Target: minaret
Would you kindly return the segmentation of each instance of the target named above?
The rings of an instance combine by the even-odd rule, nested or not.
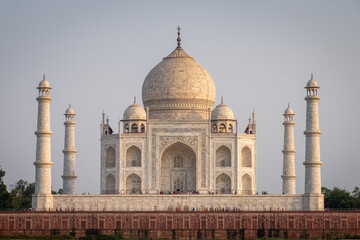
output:
[[[307,82],[307,86],[305,88],[307,91],[307,95],[305,98],[307,104],[306,109],[306,129],[304,133],[306,137],[305,162],[304,161],[305,169],[305,194],[321,194],[321,173],[320,168],[322,164],[320,160],[320,143],[319,139],[321,132],[319,129],[319,123],[318,102],[320,99],[318,96],[318,90],[319,88],[316,81],[313,78],[313,74],[311,74],[311,79]]]
[[[295,123],[293,120],[294,114],[293,110],[290,108],[289,104],[283,115],[284,119],[283,126],[284,124],[284,139],[283,160],[283,175],[281,176],[283,180],[283,194],[296,194],[296,185],[295,178],[296,180],[295,169],[295,159],[294,138],[294,127]]]
[[[37,136],[36,155],[36,161],[34,162],[35,168],[35,196],[42,196],[51,195],[51,167],[53,164],[51,161],[51,137],[52,133],[50,130],[50,102],[52,99],[49,95],[51,88],[49,84],[45,79],[45,73],[43,79],[39,84],[38,91],[39,91],[38,96],[36,99],[38,102],[38,107],[37,130],[34,134]],[[33,208],[38,209],[41,204],[42,208],[46,208],[48,204],[35,200],[33,203]]]
[[[64,156],[64,165],[62,179],[63,177],[63,194],[76,194],[75,186],[75,182],[77,177],[75,174],[75,156],[76,152],[75,145],[75,127],[76,123],[74,121],[75,114],[73,108],[72,110],[71,105],[68,106],[70,107],[66,110],[65,114],[65,123],[64,121],[65,129],[65,133],[64,150],[63,149]]]

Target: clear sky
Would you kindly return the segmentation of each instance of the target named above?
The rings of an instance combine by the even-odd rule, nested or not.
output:
[[[62,187],[64,133],[64,113],[70,102],[76,113],[77,192],[100,193],[100,130],[101,112],[105,110],[115,131],[124,111],[132,102],[135,94],[140,104],[142,83],[149,71],[176,47],[176,26],[182,26],[182,45],[185,51],[210,72],[215,82],[218,105],[223,94],[225,103],[233,109],[241,131],[245,129],[250,114],[255,108],[257,124],[257,191],[267,190],[271,193],[281,193],[283,133],[283,113],[289,101],[295,112],[295,133],[297,192],[304,193],[304,154],[305,138],[303,134],[305,127],[305,86],[312,72],[320,87],[319,95],[321,99],[319,103],[321,139],[322,185],[328,187],[339,186],[352,190],[356,185],[360,187],[360,127],[358,123],[360,116],[360,1],[179,1],[47,1],[0,0],[0,107],[1,115],[0,134],[0,164],[6,172],[6,185],[14,184],[19,178],[34,182],[35,172],[34,168],[36,139],[35,135],[37,115],[36,88],[44,72],[52,87],[51,117],[52,143],[52,182],[54,191]]]

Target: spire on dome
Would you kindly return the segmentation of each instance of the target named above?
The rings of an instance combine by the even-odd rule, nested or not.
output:
[[[223,96],[221,96],[221,104],[223,104]]]
[[[45,79],[45,72],[43,75],[43,82]]]
[[[178,49],[181,48],[181,36],[180,38],[181,31],[180,33],[181,29],[179,25],[177,29],[178,30],[177,35],[178,35],[177,42],[177,47]]]
[[[134,104],[136,104],[136,96],[134,96]]]
[[[181,39],[180,35],[181,33],[180,31],[181,29],[179,25],[177,29],[178,30],[177,34],[178,34],[177,42],[177,46],[175,50],[168,55],[168,56],[162,59],[166,60],[164,59],[175,58],[189,58],[194,59],[191,57],[182,49],[181,44]]]

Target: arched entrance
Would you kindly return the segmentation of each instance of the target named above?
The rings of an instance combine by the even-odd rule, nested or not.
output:
[[[141,192],[141,178],[136,174],[133,173],[129,175],[126,180],[126,192],[129,194],[140,194]]]
[[[162,155],[161,160],[161,167],[160,190],[165,193],[171,191],[180,191],[185,193],[188,192],[196,192],[196,154],[190,147],[182,143],[178,142],[173,144],[166,148]]]
[[[231,194],[231,179],[227,174],[223,173],[216,178],[216,193],[219,194]]]

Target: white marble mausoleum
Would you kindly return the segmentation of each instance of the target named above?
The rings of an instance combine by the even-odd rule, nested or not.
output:
[[[142,85],[142,106],[135,100],[125,111],[117,126],[111,126],[103,113],[101,127],[101,164],[100,195],[77,195],[75,185],[77,178],[75,164],[75,113],[71,106],[65,112],[65,132],[63,186],[64,195],[51,195],[51,159],[50,100],[50,84],[45,78],[39,83],[38,110],[37,143],[35,167],[36,171],[35,193],[33,197],[33,208],[37,210],[60,209],[70,209],[90,211],[135,211],[213,209],[234,208],[245,211],[254,210],[323,210],[323,197],[321,190],[320,156],[318,102],[318,86],[312,75],[305,88],[307,109],[305,134],[306,138],[305,178],[305,193],[297,194],[295,187],[296,176],[295,172],[294,121],[294,111],[288,106],[284,113],[283,184],[283,194],[273,195],[257,195],[256,170],[256,128],[255,113],[251,114],[246,129],[240,129],[232,111],[221,98],[220,104],[215,104],[216,89],[214,81],[208,72],[181,48],[180,28],[179,28],[176,48],[148,73]]]

